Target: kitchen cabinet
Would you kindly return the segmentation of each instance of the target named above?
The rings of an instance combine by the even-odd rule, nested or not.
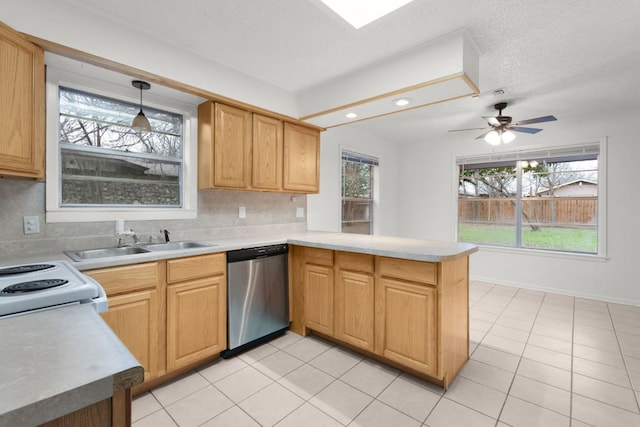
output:
[[[207,101],[198,106],[198,189],[222,188],[246,190],[303,193],[317,193],[319,189],[319,129],[286,122],[276,118],[211,101]]]
[[[335,337],[349,344],[372,352],[375,350],[374,343],[374,321],[375,317],[374,298],[374,257],[370,255],[335,251]]]
[[[256,189],[267,190],[282,190],[283,150],[283,124],[281,120],[276,119],[257,114],[253,114],[253,134],[252,157],[252,187]]]
[[[164,263],[160,262],[146,263],[93,270],[84,272],[102,284],[107,294],[109,307],[107,312],[102,313],[102,317],[143,367],[145,381],[158,377],[166,372],[164,331],[165,317],[160,307],[164,307],[165,276],[164,271]]]
[[[319,161],[320,157],[319,146],[319,136],[320,134],[318,130],[289,123],[284,123],[284,171],[283,186],[284,190],[297,191],[309,193],[315,193],[319,192]]]
[[[44,54],[42,49],[24,39],[21,34],[0,23],[0,176],[13,176],[40,179],[44,179],[45,127],[45,77]]]
[[[221,352],[226,348],[226,258],[224,254],[212,254],[206,255],[167,260],[167,365],[169,371],[180,368]]]
[[[214,102],[206,102],[199,105],[198,110],[198,163],[199,167],[198,176],[199,189],[216,188],[224,188],[247,189],[250,185],[250,179],[252,132],[252,120],[251,113],[245,110]]]
[[[419,375],[446,388],[453,380],[468,358],[468,256],[437,262],[430,262],[302,246],[290,245],[292,257],[291,300],[295,305],[291,307],[291,331],[305,335],[313,331],[381,360]]]

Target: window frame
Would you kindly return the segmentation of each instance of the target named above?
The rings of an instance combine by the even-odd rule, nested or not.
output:
[[[607,256],[606,228],[607,224],[607,136],[600,139],[573,145],[557,145],[546,147],[531,147],[516,151],[495,151],[489,154],[469,155],[454,155],[452,159],[453,166],[452,171],[454,197],[453,198],[453,210],[456,219],[453,223],[455,240],[459,242],[459,205],[458,201],[459,181],[459,164],[466,159],[473,159],[472,163],[491,162],[497,162],[507,160],[526,160],[536,156],[541,156],[541,153],[557,153],[561,151],[579,151],[598,146],[598,193],[597,210],[598,214],[597,225],[597,253],[591,253],[551,249],[494,245],[482,243],[474,243],[482,248],[497,252],[516,253],[524,253],[563,258],[606,260]]]
[[[182,182],[182,207],[137,207],[121,206],[107,207],[103,206],[65,207],[59,205],[61,188],[59,132],[59,86],[137,104],[141,101],[135,97],[132,90],[120,83],[116,84],[49,66],[47,70],[46,97],[46,148],[46,223],[109,221],[118,219],[131,220],[156,220],[193,219],[197,217],[197,106],[191,105],[185,102],[148,94],[143,97],[143,105],[161,110],[183,115]]]
[[[341,195],[340,199],[341,203],[340,214],[340,231],[344,233],[349,233],[348,231],[344,231],[343,228],[345,221],[343,221],[343,209],[345,199],[354,199],[352,198],[345,198],[343,194],[343,164],[345,155],[364,160],[362,164],[369,164],[371,168],[370,173],[370,187],[369,189],[371,196],[370,198],[362,198],[362,200],[367,200],[370,206],[369,235],[375,234],[376,226],[375,218],[377,217],[377,209],[378,191],[379,185],[378,180],[379,158],[375,156],[364,154],[356,150],[345,148],[340,148],[340,191]]]

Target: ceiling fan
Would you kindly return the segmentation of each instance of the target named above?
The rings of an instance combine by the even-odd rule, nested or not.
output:
[[[487,120],[489,127],[451,130],[449,132],[476,130],[483,130],[490,129],[474,139],[479,139],[484,138],[490,145],[499,145],[500,142],[507,143],[511,142],[515,137],[512,131],[535,134],[543,130],[539,128],[521,127],[525,125],[554,121],[558,119],[552,115],[545,116],[516,122],[512,124],[512,116],[502,116],[502,111],[509,105],[505,102],[494,104],[494,108],[499,112],[497,116],[482,117]]]

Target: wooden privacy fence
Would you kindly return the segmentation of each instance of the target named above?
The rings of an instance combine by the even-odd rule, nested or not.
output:
[[[597,224],[597,197],[526,197],[522,199],[523,223],[530,224],[565,226],[592,226]],[[515,198],[458,197],[458,207],[459,221],[472,223],[515,224]]]

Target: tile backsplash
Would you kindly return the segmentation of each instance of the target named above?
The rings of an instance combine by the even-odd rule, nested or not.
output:
[[[248,236],[255,233],[297,232],[306,230],[306,195],[282,193],[253,192],[226,190],[204,190],[198,192],[198,213],[196,219],[178,220],[126,221],[126,227],[134,229],[141,242],[163,239],[160,229],[170,229],[172,240],[210,240]],[[45,223],[45,183],[10,179],[0,179],[0,257],[55,252],[65,250],[115,246],[116,242],[114,234],[114,221],[63,223]],[[23,216],[39,216],[41,233],[25,235],[23,231]],[[246,207],[246,218],[240,219],[237,211],[240,206]],[[305,208],[305,218],[296,218],[296,208]]]

